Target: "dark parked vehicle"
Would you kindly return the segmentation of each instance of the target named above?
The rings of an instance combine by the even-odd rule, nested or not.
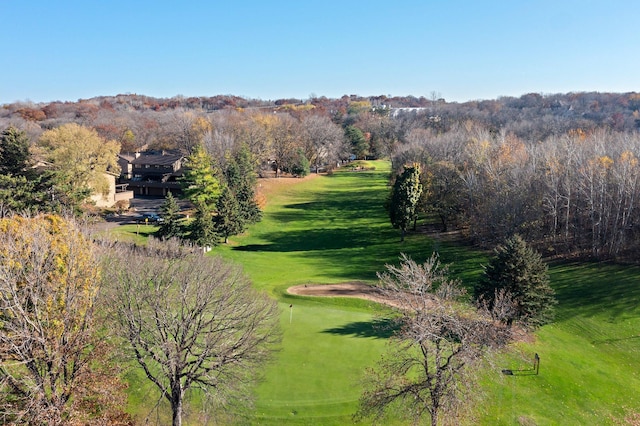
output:
[[[150,214],[145,214],[141,216],[141,221],[146,222],[153,223],[157,223],[162,222],[165,220],[163,218],[158,215],[154,213],[148,213]]]

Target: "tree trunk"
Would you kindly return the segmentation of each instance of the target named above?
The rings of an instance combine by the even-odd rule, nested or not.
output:
[[[439,216],[441,221],[442,227],[442,232],[446,232],[448,231],[448,227],[446,218],[444,214],[440,214]]]
[[[172,423],[173,426],[182,426],[182,415],[183,393],[182,388],[179,382],[177,386],[172,386],[171,398],[172,416],[173,414]]]
[[[180,400],[176,402],[172,402],[172,408],[173,414],[172,425],[175,426],[181,426],[182,424],[182,400]]]

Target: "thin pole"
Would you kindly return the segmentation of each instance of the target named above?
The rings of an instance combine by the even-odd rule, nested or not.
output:
[[[292,316],[293,306],[294,305],[290,304],[290,325],[292,322]]]

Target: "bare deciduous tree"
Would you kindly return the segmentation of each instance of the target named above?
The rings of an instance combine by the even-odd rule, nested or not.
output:
[[[303,143],[304,154],[316,171],[320,166],[333,164],[334,165],[342,158],[346,157],[347,148],[345,145],[343,130],[326,116],[311,115],[302,119],[300,124]]]
[[[397,315],[395,319],[396,331],[390,341],[391,352],[383,357],[378,368],[369,370],[357,417],[375,417],[380,419],[387,410],[400,406],[403,413],[418,421],[428,414],[432,425],[437,425],[442,414],[447,413],[453,419],[465,404],[465,396],[469,395],[467,391],[473,383],[472,367],[481,361],[489,349],[503,346],[509,339],[509,330],[484,312],[459,301],[464,292],[457,281],[448,278],[447,268],[442,266],[435,254],[423,264],[418,264],[403,254],[400,267],[387,265],[387,272],[379,274],[379,289],[383,296],[393,302]]]
[[[129,343],[137,361],[149,380],[156,385],[161,394],[171,405],[174,425],[181,425],[185,392],[197,388],[213,399],[223,404],[248,397],[246,390],[255,380],[259,366],[265,362],[278,339],[277,324],[279,316],[276,302],[253,290],[249,281],[238,268],[221,259],[186,252],[170,242],[164,244],[156,243],[146,248],[120,247],[115,258],[108,259],[111,272],[107,277],[112,286],[114,307],[124,336]]]

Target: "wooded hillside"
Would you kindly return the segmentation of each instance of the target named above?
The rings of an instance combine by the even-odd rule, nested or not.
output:
[[[304,174],[309,170],[328,170],[354,158],[392,158],[394,177],[405,164],[420,163],[423,192],[419,212],[437,215],[444,230],[459,229],[479,244],[487,247],[517,232],[547,255],[581,254],[601,258],[632,258],[638,247],[639,232],[635,214],[640,208],[639,186],[640,178],[640,93],[595,93],[535,94],[459,103],[436,98],[346,95],[338,99],[318,97],[269,101],[232,96],[155,98],[133,94],[99,97],[71,102],[5,104],[0,110],[0,129],[14,127],[25,133],[33,145],[44,132],[72,122],[95,130],[106,141],[118,141],[121,153],[145,149],[176,149],[187,155],[200,144],[223,170],[229,157],[246,147],[261,172]]]

